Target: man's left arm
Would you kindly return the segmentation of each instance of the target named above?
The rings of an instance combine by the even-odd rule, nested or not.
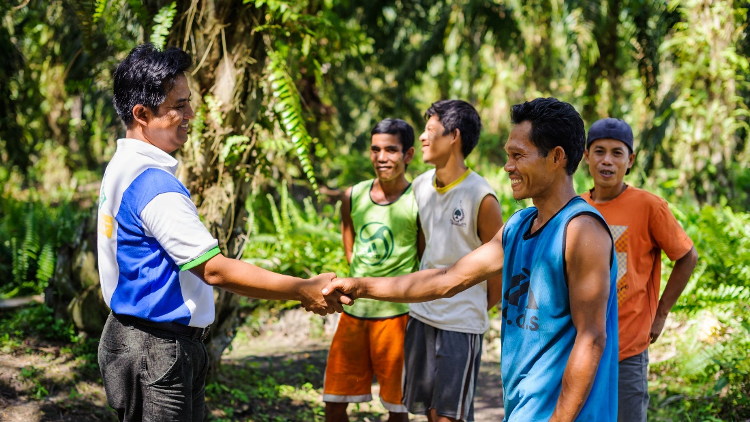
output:
[[[490,242],[496,236],[503,226],[502,213],[498,200],[494,195],[488,194],[482,200],[478,211],[477,226],[478,235],[483,244]],[[497,304],[502,297],[502,275],[487,279],[487,309],[489,310]]]
[[[667,202],[662,199],[649,220],[649,231],[656,245],[675,263],[659,302],[650,331],[650,342],[654,343],[662,332],[667,316],[685,288],[696,265],[698,254],[692,242],[671,211]]]
[[[569,224],[567,230],[567,241],[565,253],[571,315],[577,334],[563,375],[561,391],[551,421],[574,421],[587,399],[595,378],[596,373],[607,342],[606,320],[610,287],[610,267],[612,248],[612,238],[599,220],[592,216],[584,215],[574,218]]]
[[[650,342],[653,343],[658,339],[662,331],[667,317],[672,308],[687,285],[697,263],[698,255],[694,245],[685,255],[676,261],[659,302],[653,323],[650,332]]]

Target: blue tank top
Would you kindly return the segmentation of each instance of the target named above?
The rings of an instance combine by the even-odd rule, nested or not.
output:
[[[607,227],[601,215],[580,197],[575,197],[542,227],[533,234],[529,233],[538,210],[533,207],[516,212],[506,223],[503,233],[504,254],[502,316],[502,375],[504,390],[505,421],[547,421],[553,413],[560,393],[563,375],[576,335],[571,315],[564,254],[567,225],[574,217],[586,214],[596,217]],[[590,394],[576,420],[581,421],[615,421],[617,417],[618,337],[616,287],[617,268],[613,246],[610,277],[610,293],[607,307],[606,344]]]

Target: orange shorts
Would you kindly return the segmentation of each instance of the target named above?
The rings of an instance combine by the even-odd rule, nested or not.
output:
[[[329,352],[324,383],[324,402],[352,403],[365,402],[372,400],[371,386],[374,374],[380,386],[380,398],[385,408],[391,412],[408,412],[402,403],[402,374],[404,359],[404,335],[409,314],[383,319],[361,319],[342,313]]]

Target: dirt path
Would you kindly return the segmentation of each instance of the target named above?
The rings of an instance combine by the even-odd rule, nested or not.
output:
[[[241,335],[233,344],[233,350],[225,355],[223,359],[225,364],[249,363],[261,370],[267,367],[268,362],[281,362],[296,361],[298,366],[313,365],[324,371],[327,353],[335,327],[336,317],[330,316],[325,319],[303,312],[293,311],[284,315],[280,320],[264,327],[260,336],[251,338]],[[504,416],[499,357],[499,338],[491,336],[492,330],[485,342],[475,400],[475,422],[501,421]],[[349,405],[350,420],[373,422],[372,413],[383,414],[387,413],[378,400],[379,388],[377,384],[373,384],[373,402],[357,406]],[[426,416],[410,415],[410,421],[427,422]],[[315,388],[322,388],[322,380]],[[318,333],[312,336],[308,333]]]
[[[97,368],[84,367],[87,363],[64,351],[66,345],[38,344],[27,340],[22,348],[10,353],[0,351],[0,422],[67,422],[116,421],[116,416],[107,405],[103,386],[96,376]],[[252,336],[250,328],[243,328],[233,343],[233,349],[224,355],[222,362],[225,367],[251,368],[262,373],[272,373],[281,379],[279,372],[283,369],[293,379],[295,370],[317,374],[312,381],[312,389],[301,406],[320,405],[323,376],[328,350],[336,319],[329,316],[325,319],[299,311],[290,311],[277,320],[262,326],[260,336]],[[479,422],[503,420],[502,391],[498,350],[493,346],[498,340],[486,341],[475,402],[475,420]],[[350,407],[351,421],[372,422],[385,419],[387,413],[378,400],[378,388],[375,383],[373,390],[374,400],[370,403]],[[411,415],[411,421],[426,421],[426,417]],[[240,414],[237,418],[229,419],[246,421],[254,419]],[[282,409],[281,417],[292,414]],[[213,412],[214,417],[222,416]]]

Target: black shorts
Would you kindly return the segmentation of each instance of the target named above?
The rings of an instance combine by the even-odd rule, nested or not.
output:
[[[405,343],[404,386],[404,403],[409,411],[414,414],[426,414],[430,408],[436,409],[436,414],[470,422],[474,420],[473,400],[481,361],[482,341],[483,335],[448,331],[433,327],[414,318],[410,318],[406,328]]]

